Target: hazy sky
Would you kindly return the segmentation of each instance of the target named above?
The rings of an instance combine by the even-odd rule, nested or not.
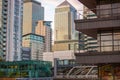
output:
[[[40,2],[41,2],[42,5],[45,9],[45,20],[49,21],[53,21],[54,19],[54,15],[56,6],[63,2],[64,1],[66,0],[36,0]],[[81,3],[80,5],[79,1],[75,0],[68,0],[68,2],[70,2],[76,9],[81,10]]]

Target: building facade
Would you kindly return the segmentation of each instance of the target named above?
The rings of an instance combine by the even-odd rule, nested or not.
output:
[[[45,44],[44,51],[46,52],[50,52],[52,47],[52,34],[51,21],[44,21],[42,20],[37,22],[39,23],[37,24],[35,33],[38,35],[44,36],[45,40]]]
[[[91,51],[96,51],[98,47],[97,41],[98,40],[94,38],[85,34],[83,34],[84,36],[84,41],[83,39],[84,45],[84,50]],[[97,17],[94,12],[89,9],[85,6],[83,8],[83,16],[84,14],[83,19],[90,19],[97,18]]]
[[[70,60],[70,59],[74,60],[72,59],[76,60],[75,59],[74,51],[73,50],[69,50],[67,51],[60,51],[48,52],[44,52],[43,55],[43,59],[44,61],[48,61],[52,62],[52,66],[54,66],[54,59],[58,59],[62,60],[66,59]]]
[[[29,47],[22,47],[22,60],[31,60],[31,48]]]
[[[44,46],[44,37],[42,36],[30,33],[30,34],[23,35],[22,41],[23,51],[22,56],[23,60],[43,60],[43,56]],[[24,48],[29,48],[30,49],[29,52],[31,52],[27,54],[25,53],[26,49]],[[27,57],[23,55],[31,56],[30,57],[30,59],[27,59]],[[25,49],[25,50],[24,51],[24,49]],[[28,58],[29,58],[29,57],[28,56]]]
[[[22,33],[21,28],[22,30],[22,25],[23,9],[23,0],[1,0],[0,3],[1,4],[0,7],[1,11],[0,9],[0,27],[1,31],[0,32],[1,32],[0,36],[1,36],[0,42],[1,42],[0,50],[0,54],[3,56],[4,54],[4,59],[5,57],[6,61],[17,61],[21,60],[21,45],[22,37]]]
[[[75,20],[77,16],[76,13],[76,9],[67,1],[62,2],[60,5],[59,4],[56,8],[55,11],[55,41],[68,40],[75,39],[76,35],[75,37],[76,33],[74,24],[74,20]]]
[[[84,65],[85,64],[92,64],[97,65],[99,69],[98,70],[98,76],[100,80],[119,80],[120,78],[120,44],[119,45],[120,39],[120,5],[120,1],[118,0],[91,0],[91,2],[90,2],[87,0],[78,0],[81,2],[86,6],[92,11],[96,14],[97,17],[92,19],[89,19],[75,20],[76,26],[76,30],[77,30],[86,34],[92,37],[97,39],[98,43],[98,49],[97,51],[87,52],[89,51],[79,52],[75,52],[76,60],[79,63]]]
[[[30,55],[30,60],[42,60],[42,56],[44,49],[44,41],[45,43],[44,37],[44,33],[38,34],[36,34],[36,30],[38,21],[40,20],[44,20],[44,7],[41,6],[41,3],[35,0],[24,0],[23,11],[24,11],[23,14],[23,37],[22,41],[23,39],[22,43],[23,51],[22,55],[23,53],[22,57],[23,59],[27,59],[26,56],[24,56],[26,52],[26,48],[27,48],[31,49],[28,51],[31,53],[27,54],[27,56]]]
[[[37,24],[38,21],[40,20],[44,20],[44,7],[41,6],[41,3],[38,2],[34,0],[24,0],[23,11],[23,35],[30,33],[35,33],[35,28]]]
[[[62,41],[55,41],[53,46],[52,49],[54,51],[63,51],[70,50],[74,50],[74,44],[79,42],[77,41],[79,40],[66,40]]]
[[[61,47],[56,45],[59,45],[59,40],[61,42],[62,41],[63,42],[68,40],[68,42],[71,40],[78,40],[78,33],[79,32],[75,31],[75,26],[74,21],[77,17],[77,13],[75,8],[66,0],[65,1],[61,3],[61,4],[56,7],[55,12],[55,23],[54,34],[55,32],[54,39],[55,43],[54,46],[57,46],[59,48]],[[63,50],[69,50],[67,46],[69,45],[68,43],[67,45],[63,43],[63,46],[66,46]],[[57,51],[58,49],[55,50],[55,49],[52,51]]]

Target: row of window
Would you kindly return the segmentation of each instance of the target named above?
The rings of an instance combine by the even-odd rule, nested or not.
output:
[[[105,31],[100,31],[100,33],[98,35],[98,41],[99,47],[99,51],[120,51],[120,32],[117,31],[120,31],[120,30],[116,31],[117,30],[110,30],[112,31],[107,31],[103,32]]]
[[[39,40],[37,41],[42,40],[43,42],[43,37],[31,35],[29,35],[24,37],[23,36],[23,40]]]
[[[96,0],[98,5],[99,3],[100,5],[105,4],[116,3],[120,2],[120,0]]]
[[[97,15],[101,17],[114,16],[118,16],[120,13],[120,6],[119,8],[120,3],[112,3],[112,4],[98,5],[97,8]]]

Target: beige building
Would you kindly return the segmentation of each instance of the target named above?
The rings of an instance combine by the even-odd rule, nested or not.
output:
[[[61,4],[56,7],[55,12],[55,26],[54,31],[55,35],[54,36],[55,40],[53,41],[55,41],[53,47],[53,51],[60,51],[58,50],[62,51],[67,50],[72,50],[70,49],[70,45],[71,45],[76,41],[73,41],[78,39],[78,33],[79,32],[75,31],[74,21],[76,18],[77,17],[76,10],[69,2],[65,0],[65,1],[61,3]],[[78,42],[77,40],[76,42]]]
[[[23,35],[30,33],[35,33],[35,28],[37,24],[38,20],[44,20],[44,8],[40,5],[42,4],[34,0],[24,0],[23,11]]]
[[[45,27],[40,26],[42,27],[38,27],[36,26],[41,24],[42,23],[38,24],[36,23],[40,20],[44,20],[44,9],[41,5],[41,3],[40,3],[35,0],[24,0],[23,15],[23,36],[22,40],[24,41],[22,41],[23,51],[25,47],[30,48],[30,54],[29,52],[30,56],[30,60],[42,60],[44,49],[45,48],[44,43],[45,42],[44,38],[45,34],[44,35],[45,29],[42,29]],[[43,31],[42,33],[38,33],[42,31]],[[27,55],[25,54],[23,53],[23,55]],[[22,56],[23,58],[24,60],[24,56]],[[23,52],[25,52],[24,50]],[[38,31],[39,30],[41,31]],[[37,33],[39,34],[36,34]]]
[[[40,21],[38,21],[35,31],[36,34],[44,36],[46,35],[45,31],[46,33],[46,28],[44,24],[44,21],[42,20]]]
[[[67,41],[63,40],[65,41],[55,41],[53,46],[52,49],[54,51],[63,51],[70,50],[74,50],[74,44],[78,42],[78,40],[65,40]]]
[[[35,32],[38,36],[39,35],[44,36],[45,40],[45,50],[43,51],[47,52],[50,52],[51,51],[52,39],[52,32],[51,25],[51,21],[45,21],[41,20],[39,21],[38,21]]]
[[[22,55],[27,55],[31,57],[28,57],[27,61],[28,60],[43,60],[44,44],[44,37],[42,36],[30,33],[30,34],[23,35],[22,42],[23,40],[22,45],[24,48],[22,49],[29,48],[30,48],[30,52],[26,54],[22,53]],[[21,57],[24,59],[24,56]]]

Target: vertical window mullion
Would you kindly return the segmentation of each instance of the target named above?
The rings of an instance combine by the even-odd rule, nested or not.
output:
[[[114,51],[114,32],[112,28],[112,51]]]

